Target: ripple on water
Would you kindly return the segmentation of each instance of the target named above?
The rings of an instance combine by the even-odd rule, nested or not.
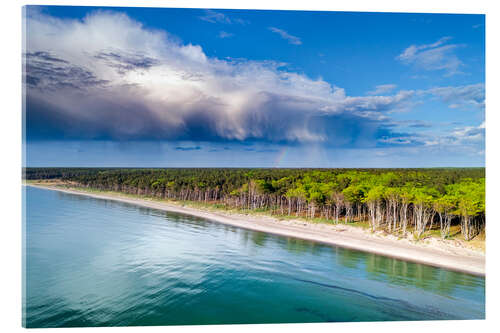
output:
[[[459,273],[361,252],[236,228],[184,215],[143,208],[132,205],[27,187],[26,306],[26,322],[29,327],[156,325],[191,324],[314,322],[398,320],[466,319],[484,318],[484,279]]]

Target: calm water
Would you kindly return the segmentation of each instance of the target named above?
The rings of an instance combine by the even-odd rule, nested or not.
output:
[[[116,202],[26,187],[26,262],[24,319],[27,327],[154,325],[319,322],[401,320],[472,319],[484,318],[484,278],[449,271],[375,255],[294,239],[245,230],[189,216],[164,212]]]

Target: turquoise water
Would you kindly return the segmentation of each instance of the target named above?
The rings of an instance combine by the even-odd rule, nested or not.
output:
[[[321,322],[354,321],[465,319],[484,319],[485,282],[483,278],[356,251],[241,229],[190,216],[165,212],[122,203],[30,187],[26,187],[25,264],[25,297],[23,319],[27,327],[156,325]]]

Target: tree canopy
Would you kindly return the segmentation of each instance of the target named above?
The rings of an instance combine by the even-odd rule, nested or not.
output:
[[[471,239],[485,227],[485,168],[384,169],[270,169],[206,168],[142,169],[114,168],[25,168],[24,173],[26,179],[59,179],[81,186],[182,200],[217,202],[231,207],[268,210],[271,214],[285,214],[312,218],[321,217],[339,224],[342,216],[345,223],[355,220],[368,220],[373,230],[384,228],[390,232],[405,233],[411,227],[418,238],[439,219],[442,237],[448,237],[450,223],[460,224],[465,239]]]

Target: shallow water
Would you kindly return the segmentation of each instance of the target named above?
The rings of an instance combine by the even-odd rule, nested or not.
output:
[[[280,323],[399,320],[484,319],[485,282],[484,278],[352,250],[246,230],[195,217],[145,208],[127,204],[25,186],[25,261],[23,322],[28,327],[162,325],[252,323]]]

